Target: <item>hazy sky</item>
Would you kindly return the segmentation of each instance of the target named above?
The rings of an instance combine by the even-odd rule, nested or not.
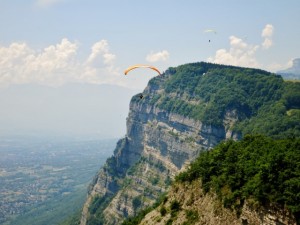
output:
[[[126,101],[124,107],[119,109],[122,116],[127,115],[130,96],[144,89],[150,77],[154,76],[153,71],[139,69],[126,76],[122,73],[128,66],[138,63],[151,64],[163,71],[169,67],[192,62],[204,61],[265,69],[271,71],[275,71],[289,67],[292,59],[300,57],[300,12],[300,0],[253,0],[249,1],[239,0],[184,0],[154,0],[148,1],[132,0],[27,0],[0,0],[0,87],[3,96],[0,100],[0,129],[4,134],[9,126],[11,131],[20,128],[29,130],[50,129],[55,132],[66,132],[71,129],[68,124],[56,126],[51,113],[46,110],[49,105],[43,105],[42,118],[38,119],[28,112],[25,127],[21,116],[26,107],[37,112],[41,107],[35,102],[46,101],[44,88],[50,88],[53,92],[66,93],[68,84],[75,84],[73,92],[82,85],[98,85],[100,90],[103,84],[117,85],[127,93],[116,99],[115,95],[98,93],[99,104],[105,100],[105,107],[100,108],[104,114],[110,115],[109,119],[116,119],[114,104]],[[85,117],[78,113],[78,123],[82,124],[103,121],[104,115]],[[120,136],[125,130],[125,121],[121,125],[101,131],[101,135],[108,131],[111,136]],[[92,126],[83,128],[78,125],[80,133],[100,133]],[[62,104],[69,98],[62,94],[55,99]],[[26,96],[28,104],[22,106],[16,102],[22,102]],[[81,107],[84,101],[75,103],[72,108]],[[61,114],[68,118],[67,107]],[[59,103],[50,107],[60,110]],[[28,91],[24,91],[23,85],[30,87]],[[208,29],[212,29],[217,32],[203,32]],[[18,117],[12,116],[18,110]],[[44,125],[36,125],[44,121]],[[33,92],[37,95],[33,99]],[[35,124],[34,128],[29,124]]]

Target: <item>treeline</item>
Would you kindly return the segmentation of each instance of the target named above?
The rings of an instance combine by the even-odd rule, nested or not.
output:
[[[233,141],[229,141],[221,143],[212,150],[206,152],[202,152],[198,158],[191,164],[188,170],[179,174],[176,178],[176,182],[190,182],[196,179],[201,179],[202,183],[202,187],[205,192],[214,191],[222,202],[225,207],[234,209],[239,213],[246,199],[250,200],[256,205],[265,205],[271,203],[276,203],[290,210],[296,218],[298,223],[300,223],[300,138],[293,138],[281,140],[275,140],[261,135],[253,136],[248,135],[242,140],[237,142]]]

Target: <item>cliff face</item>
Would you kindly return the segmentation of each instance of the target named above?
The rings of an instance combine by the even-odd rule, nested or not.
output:
[[[178,171],[182,169],[192,160],[196,157],[201,150],[210,148],[226,138],[238,138],[240,134],[232,132],[229,128],[237,119],[236,111],[232,110],[228,110],[224,117],[224,125],[220,126],[216,126],[205,124],[198,120],[193,119],[161,109],[152,104],[148,101],[135,96],[130,103],[130,111],[127,121],[127,133],[124,139],[120,140],[118,143],[113,156],[109,159],[104,167],[99,171],[98,175],[90,186],[87,200],[84,206],[81,220],[81,224],[93,224],[97,223],[110,224],[118,224],[127,217],[135,214],[139,209],[152,204],[159,195],[167,190],[171,180]],[[155,95],[164,91],[157,85],[149,85],[143,94],[151,99]],[[168,75],[161,77],[161,81],[168,79]]]
[[[192,70],[183,66],[176,69],[171,68],[162,75],[150,81],[144,92],[142,99],[137,95],[132,98],[130,105],[130,110],[127,120],[127,132],[125,137],[118,142],[113,156],[107,160],[105,166],[101,169],[90,186],[88,196],[82,212],[81,225],[90,224],[120,224],[126,217],[134,215],[141,209],[152,204],[162,192],[167,190],[173,177],[198,155],[202,151],[213,147],[224,139],[241,139],[241,133],[233,130],[234,125],[239,121],[251,116],[256,108],[250,109],[251,107],[241,101],[229,99],[228,102],[218,102],[222,97],[214,97],[215,93],[220,91],[211,88],[204,91],[211,95],[203,95],[203,88],[196,88],[206,82],[211,84],[218,83],[218,74],[223,66],[203,63],[198,64],[192,64]],[[269,76],[280,81],[278,77],[269,75],[268,72],[254,71],[257,76]],[[240,69],[226,67],[230,73],[240,73]],[[187,79],[179,78],[176,74],[182,74],[187,75]],[[242,90],[247,94],[253,94],[253,90]],[[255,78],[248,76],[245,84]],[[237,92],[233,91],[231,96],[233,99]],[[213,108],[218,104],[222,104],[221,108]],[[268,95],[263,92],[261,99]],[[226,83],[231,84],[231,77]],[[232,91],[229,85],[226,90]],[[220,96],[224,95],[220,92]],[[219,75],[224,78],[224,75]]]
[[[127,121],[127,134],[125,138],[119,141],[113,156],[109,159],[107,163],[100,171],[91,187],[88,198],[83,210],[81,224],[90,224],[86,221],[94,221],[92,213],[98,210],[89,211],[89,208],[94,205],[103,210],[103,214],[97,216],[103,224],[117,224],[129,215],[134,215],[136,211],[144,206],[151,205],[160,194],[166,191],[174,175],[198,155],[199,151],[212,147],[227,137],[238,137],[238,134],[232,133],[231,129],[226,132],[225,127],[217,127],[203,124],[199,121],[183,117],[183,116],[166,112],[150,105],[137,102],[130,103],[130,112]],[[227,114],[226,120],[235,121],[233,112]],[[103,196],[111,201],[103,206]],[[101,199],[101,202],[95,203],[96,199]]]
[[[141,225],[162,225],[167,224],[180,225],[184,224],[207,225],[268,225],[297,225],[296,221],[293,215],[287,210],[274,204],[262,207],[263,206],[258,206],[250,200],[246,201],[238,214],[235,210],[224,208],[221,202],[218,200],[216,195],[212,193],[203,193],[200,180],[196,180],[191,183],[178,183],[172,186],[172,187],[165,199],[156,209],[147,214],[140,224]],[[179,204],[176,208],[174,202],[178,202]]]

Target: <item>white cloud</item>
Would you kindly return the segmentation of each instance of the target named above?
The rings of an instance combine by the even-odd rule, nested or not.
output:
[[[158,52],[155,52],[157,53],[152,52],[146,56],[146,60],[149,62],[165,61],[169,58],[169,52],[165,50],[162,51]]]
[[[270,48],[273,44],[272,40],[268,38],[266,38],[262,44],[262,46],[265,50],[266,49]]]
[[[98,42],[97,42],[93,45],[91,49],[91,53],[87,59],[85,63],[83,74],[81,74],[81,80],[85,81],[89,83],[99,83],[97,84],[106,83],[120,84],[120,80],[118,80],[119,70],[114,66],[114,62],[116,58],[116,56],[110,52],[109,47],[108,41],[106,40],[102,40]]]
[[[272,38],[274,30],[274,29],[273,25],[269,24],[267,24],[263,30],[261,35],[264,39],[263,44],[262,42],[262,46],[265,50],[266,49],[270,48],[273,44]]]
[[[87,64],[91,64],[96,63],[103,60],[104,64],[109,64],[113,63],[113,62],[116,57],[116,56],[110,53],[109,50],[109,46],[107,40],[101,40],[93,45],[91,50],[93,51],[91,53],[87,60]]]
[[[260,64],[256,58],[256,54],[262,49],[269,49],[273,45],[272,36],[273,38],[274,29],[273,25],[267,24],[262,31],[261,35],[264,39],[261,45],[254,45],[248,43],[244,40],[235,36],[229,36],[230,45],[229,49],[220,49],[216,51],[215,56],[208,58],[208,61],[216,63],[239,66],[256,68],[260,68],[264,67],[264,68],[269,70],[274,71],[278,68],[285,67],[279,64],[274,63],[269,65],[264,66]]]
[[[261,36],[264,38],[268,38],[272,37],[274,29],[273,25],[269,24],[267,24],[263,30]]]
[[[222,49],[217,50],[215,56],[208,59],[208,61],[215,63],[231,65],[249,67],[259,67],[259,64],[255,58],[255,54],[256,52],[259,48],[259,46],[255,45],[250,45],[245,42],[241,39],[237,37],[233,36],[230,36],[229,41],[230,39],[230,50]]]
[[[64,38],[61,42],[55,45],[51,45],[45,48],[41,52],[30,48],[26,43],[13,43],[7,47],[0,46],[0,85],[20,84],[29,83],[37,83],[45,85],[56,86],[69,82],[102,83],[117,83],[119,72],[114,63],[116,56],[110,52],[108,43],[105,39],[93,44],[90,55],[84,60],[80,60],[77,58],[78,44],[70,42],[68,39]]]

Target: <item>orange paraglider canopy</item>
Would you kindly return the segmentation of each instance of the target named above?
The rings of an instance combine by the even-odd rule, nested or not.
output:
[[[148,65],[136,64],[138,65],[134,65],[129,67],[124,71],[125,75],[127,75],[127,73],[134,69],[139,68],[149,68],[153,70],[154,70],[159,73],[160,76],[161,74],[160,72],[156,67]]]

